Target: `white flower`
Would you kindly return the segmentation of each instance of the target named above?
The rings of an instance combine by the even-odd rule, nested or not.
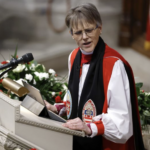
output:
[[[31,81],[33,78],[34,77],[30,74],[26,74],[25,76],[26,80],[27,80]]]
[[[49,74],[47,73],[42,73],[43,77],[46,79],[50,78],[49,77]]]
[[[22,82],[23,81],[28,82],[24,79],[20,78],[19,80],[16,80],[16,82],[23,86],[24,86]]]
[[[147,96],[150,95],[150,92],[145,92],[145,96],[146,94]]]
[[[38,72],[34,72],[34,73],[38,78],[39,74]]]
[[[20,64],[16,67],[18,68],[13,69],[14,74],[15,73],[19,73],[22,72],[25,67],[25,65]]]
[[[40,80],[41,80],[41,76],[39,72],[34,72],[34,73],[39,79]]]
[[[35,69],[35,64],[31,64],[30,69],[33,70]]]
[[[56,73],[53,69],[49,69],[49,71],[48,72],[54,76]]]
[[[28,71],[28,68],[25,68],[25,71]]]
[[[41,82],[44,78],[47,79],[49,78],[49,74],[47,73],[41,73],[35,72],[34,74],[38,77]]]
[[[42,81],[44,78],[47,79],[49,78],[49,74],[47,73],[40,73],[39,79]]]
[[[55,92],[50,93],[53,95],[51,96],[55,96]]]
[[[11,60],[7,60],[5,61],[9,63],[10,61]]]
[[[63,88],[65,91],[68,90],[67,86],[64,84],[63,83]]]
[[[34,78],[33,83],[35,86],[36,84],[36,82]]]

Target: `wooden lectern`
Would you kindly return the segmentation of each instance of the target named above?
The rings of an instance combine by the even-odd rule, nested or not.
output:
[[[16,150],[14,149],[20,148],[20,150],[28,150],[32,148],[36,148],[38,150],[72,150],[73,139],[73,135],[80,136],[84,137],[85,136],[84,132],[76,131],[63,127],[61,122],[56,121],[39,117],[34,114],[28,110],[21,106],[21,102],[17,100],[13,100],[11,99],[7,96],[0,92],[0,150]]]

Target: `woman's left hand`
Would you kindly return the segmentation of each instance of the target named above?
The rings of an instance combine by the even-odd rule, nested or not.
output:
[[[84,123],[80,118],[76,118],[74,119],[68,120],[67,122],[63,124],[63,126],[73,130],[79,130],[84,131],[86,135],[91,135],[92,133],[91,134],[91,129],[85,124],[87,123]]]

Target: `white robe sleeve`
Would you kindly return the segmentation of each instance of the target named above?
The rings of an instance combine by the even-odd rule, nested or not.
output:
[[[121,60],[118,60],[114,65],[112,73],[109,84],[108,85],[107,97],[108,105],[107,113],[105,115],[104,113],[95,117],[95,121],[102,120],[104,127],[104,132],[103,136],[107,139],[113,142],[118,143],[124,143],[133,135],[132,118],[131,106],[130,99],[130,90],[128,77],[123,64]],[[92,134],[90,137],[96,136],[98,132],[96,125],[93,123],[91,123]]]

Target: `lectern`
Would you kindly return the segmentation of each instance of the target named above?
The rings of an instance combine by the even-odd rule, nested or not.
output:
[[[25,108],[21,106],[21,102],[20,101],[11,99],[7,96],[0,92],[0,150],[14,150],[15,148],[19,148],[22,150],[28,150],[32,148],[36,148],[38,150],[72,150],[73,139],[73,135],[80,136],[84,137],[85,136],[84,132],[71,130],[62,126],[62,123],[54,120],[47,119],[37,116]]]

